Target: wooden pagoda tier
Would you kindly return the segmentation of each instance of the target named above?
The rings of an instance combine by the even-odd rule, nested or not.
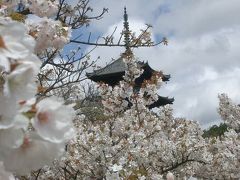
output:
[[[90,79],[95,82],[103,82],[111,86],[116,86],[119,82],[119,81],[123,80],[123,76],[125,73],[126,68],[125,64],[122,59],[123,58],[119,58],[105,67],[101,69],[95,71],[91,73],[86,73],[86,76]],[[139,62],[141,61],[137,62],[138,67],[143,70],[143,72],[135,81],[135,87],[134,87],[137,91],[141,88],[142,82],[143,84],[144,80],[149,80],[156,71],[151,68],[147,62]],[[159,96],[157,101],[156,101],[152,104],[148,106],[150,110],[151,109],[155,107],[158,107],[163,106],[167,104],[172,104],[174,100],[174,98],[170,98],[161,96]],[[166,75],[161,72],[160,73],[161,77],[164,82],[169,81],[170,77],[170,75]],[[130,105],[131,107],[131,103],[129,101]]]
[[[161,96],[158,96],[158,100],[148,106],[149,110],[150,109],[157,107],[164,106],[168,104],[173,104],[174,100],[174,98],[170,98]]]

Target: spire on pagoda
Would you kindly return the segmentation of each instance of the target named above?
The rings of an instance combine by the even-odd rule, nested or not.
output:
[[[131,51],[130,48],[130,32],[129,27],[128,16],[127,11],[125,6],[124,8],[124,14],[123,18],[124,16],[124,21],[123,26],[124,24],[124,30],[123,32],[124,36],[124,40],[126,51],[127,52]]]

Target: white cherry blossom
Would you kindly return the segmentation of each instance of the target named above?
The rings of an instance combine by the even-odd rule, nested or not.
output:
[[[36,170],[47,164],[51,164],[53,160],[63,154],[65,146],[64,144],[60,144],[52,143],[45,141],[39,137],[38,136],[37,134],[31,133],[30,134],[26,134],[24,137],[23,142],[18,148],[14,148],[10,149],[8,153],[4,156],[3,160],[6,170],[13,172],[19,175],[23,175],[30,172],[32,170]]]
[[[231,99],[225,94],[223,94],[219,95],[219,97],[220,102],[219,105],[219,113],[226,124],[230,127],[236,130],[240,131],[240,106],[233,103]]]
[[[12,64],[12,66],[16,66],[10,73],[6,78],[6,80],[4,88],[4,95],[12,98],[15,97],[17,101],[18,100],[24,99],[28,99],[34,96],[36,92],[37,88],[36,79],[36,75],[38,71],[38,67],[36,63],[34,62],[29,61],[25,61],[23,62],[17,62]],[[35,59],[36,61],[39,59]]]
[[[48,48],[62,49],[65,44],[69,42],[69,40],[71,33],[71,29],[72,28],[63,26],[61,22],[50,19],[49,19],[45,17],[40,19],[39,19],[37,23],[35,22],[28,21],[27,24],[28,24],[29,32],[36,40],[36,45],[35,50],[37,53],[41,53],[44,50]]]
[[[39,16],[40,17],[46,17],[44,16],[50,17],[56,14],[58,10],[58,1],[56,0],[30,0],[29,8],[31,12]]]
[[[55,98],[48,98],[37,102],[34,96],[38,93],[37,80],[37,75],[39,71],[40,63],[38,56],[34,52],[36,48],[36,42],[35,38],[24,23],[17,22],[8,17],[3,17],[8,14],[4,12],[0,19],[0,158],[4,165],[0,167],[0,177],[7,177],[4,168],[8,171],[21,175],[25,175],[33,170],[37,170],[45,165],[50,165],[54,160],[62,155],[65,149],[65,144],[69,139],[73,137],[73,132],[72,119],[73,111],[72,106],[63,105],[63,101],[59,101]],[[52,48],[53,45],[60,49],[68,40],[68,27],[62,27],[60,22],[52,21],[53,29],[54,33],[49,35],[57,41],[43,48]],[[52,14],[52,10],[57,9],[57,3],[50,1],[47,3],[48,11],[42,12],[48,15]],[[19,2],[7,1],[2,2],[7,6],[7,11],[11,13],[15,5]],[[44,11],[41,7],[37,7],[33,4],[37,10]],[[39,5],[47,1],[39,2],[35,1]],[[23,3],[28,4],[25,1]]]
[[[33,55],[32,54],[35,43],[34,39],[29,35],[27,33],[27,29],[22,23],[11,21],[6,21],[5,19],[1,19],[0,24],[0,46],[1,60],[7,61],[7,58],[10,58],[16,60],[22,59],[23,60],[27,59],[31,59]],[[2,63],[2,61],[0,65],[3,65],[6,71],[10,71],[10,66],[5,65],[10,63]]]
[[[36,108],[37,110],[36,115],[32,120],[32,124],[35,129],[40,136],[44,139],[54,143],[65,142],[71,138],[72,138],[74,134],[73,123],[72,125],[72,120],[74,113],[72,106],[67,106],[62,104],[64,103],[60,101],[55,98],[46,98],[48,99],[44,99],[38,103],[37,102]]]

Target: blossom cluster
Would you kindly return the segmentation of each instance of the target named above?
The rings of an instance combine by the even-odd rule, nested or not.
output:
[[[108,116],[112,114],[113,115],[119,112],[123,112],[124,111],[128,108],[129,102],[127,98],[131,95],[133,91],[133,87],[131,86],[125,86],[123,85],[125,84],[120,82],[120,86],[124,87],[122,88],[118,86],[114,87],[112,87],[106,84],[103,84],[103,83],[99,85],[101,94],[103,98],[102,97],[102,102],[104,106],[105,110],[105,111]]]
[[[135,64],[137,60],[132,56],[124,56],[124,61],[129,68],[130,64],[132,68],[128,70],[123,80],[115,88],[102,83],[100,87],[106,119],[97,121],[90,121],[82,114],[76,117],[75,126],[77,129],[77,136],[68,144],[66,156],[60,161],[56,162],[55,166],[45,169],[45,173],[41,174],[40,177],[49,178],[53,175],[58,178],[103,179],[174,179],[174,177],[187,178],[195,175],[195,166],[211,162],[212,155],[207,150],[208,145],[202,137],[202,131],[198,123],[180,118],[174,118],[171,106],[165,106],[158,114],[151,111],[146,107],[149,103],[149,98],[144,98],[144,94],[151,90],[148,95],[154,98],[157,88],[161,83],[161,78],[157,75],[143,84],[143,90],[138,91],[134,90],[134,82],[141,72]],[[63,176],[63,169],[67,170],[67,176]],[[128,106],[129,100],[133,105]]]
[[[239,179],[240,175],[239,171],[240,165],[240,135],[232,129],[230,129],[226,132],[225,132],[223,136],[221,137],[212,138],[208,139],[208,150],[212,155],[212,160],[208,162],[210,163],[204,165],[197,168],[196,172],[196,176],[200,178],[207,178],[211,177],[213,179]]]
[[[48,178],[52,177],[63,178],[63,169],[66,168],[68,173],[68,177],[77,177],[80,179],[88,178],[99,179],[144,179],[148,178],[153,179],[173,179],[173,176],[182,177],[189,177],[194,174],[193,170],[190,166],[196,162],[207,162],[210,156],[205,152],[206,145],[201,135],[202,132],[197,123],[184,120],[173,119],[170,107],[165,107],[162,114],[158,116],[151,113],[144,112],[140,114],[141,119],[141,123],[138,121],[136,112],[132,109],[127,110],[121,117],[111,118],[103,122],[93,123],[85,120],[84,116],[78,116],[74,124],[78,129],[76,138],[68,144],[68,150],[66,156],[53,167],[45,169],[45,173],[41,174],[41,177]],[[169,172],[174,170],[174,175]]]
[[[36,53],[40,53],[47,49],[48,48],[61,49],[69,42],[70,34],[70,28],[66,26],[63,26],[61,22],[60,21],[56,21],[45,17],[40,19],[39,22],[35,22],[29,21],[26,23],[28,26],[29,30],[29,34],[33,36],[35,38],[36,42],[35,51]]]
[[[58,1],[56,0],[2,0],[0,5],[4,5],[8,11],[12,12],[15,9],[19,6],[26,8],[29,8],[30,11],[40,17],[50,17],[56,14],[58,10]]]
[[[43,98],[37,98],[36,95],[41,87],[37,81],[37,76],[41,62],[36,53],[36,41],[29,31],[29,27],[23,23],[15,21],[8,17],[8,12],[4,12],[0,19],[0,159],[1,163],[0,170],[0,179],[7,177],[10,179],[12,176],[9,172],[19,175],[27,174],[32,170],[36,170],[47,164],[51,164],[53,160],[62,156],[65,150],[66,142],[70,140],[74,135],[72,120],[74,112],[71,105],[65,105],[63,100],[55,97]],[[16,5],[15,1],[2,1],[8,10]],[[38,33],[43,30],[41,28]],[[46,45],[44,48],[48,48]]]
[[[69,41],[71,33],[71,28],[64,24],[60,21],[51,19],[51,17],[57,14],[58,10],[58,1],[46,0],[32,0],[28,1],[6,1],[2,2],[3,5],[1,6],[2,12],[4,16],[10,16],[16,6],[22,6],[26,9],[27,7],[31,13],[33,13],[32,17],[24,19],[24,23],[28,28],[28,34],[29,34],[36,39],[35,53],[40,54],[45,50],[49,48],[52,49],[52,48],[57,49],[62,49]],[[21,12],[19,12],[19,16],[21,16]]]
[[[229,97],[225,94],[223,94],[219,95],[219,97],[220,102],[219,105],[219,113],[226,124],[230,127],[234,129],[239,132],[240,130],[240,106],[233,103]]]
[[[27,3],[29,3],[29,7],[30,11],[40,17],[50,17],[56,14],[58,10],[58,2],[57,0],[51,1],[53,0],[31,0]]]

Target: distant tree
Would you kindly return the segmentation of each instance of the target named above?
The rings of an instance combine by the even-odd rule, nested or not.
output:
[[[206,130],[202,131],[204,132],[203,135],[204,138],[216,137],[220,137],[224,135],[224,134],[227,130],[228,127],[227,126],[225,123],[220,123],[220,125],[219,126],[215,125],[212,126]]]

